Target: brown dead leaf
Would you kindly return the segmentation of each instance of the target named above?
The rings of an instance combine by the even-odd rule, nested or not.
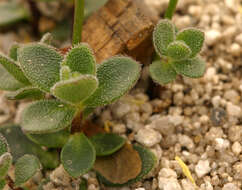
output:
[[[132,145],[128,144],[127,144],[117,152],[109,156],[101,157],[97,157],[94,167],[94,169],[110,182],[118,184],[123,184],[127,182],[131,179],[133,179],[138,176],[138,175],[141,171],[142,167],[142,162],[140,158],[139,153],[135,150],[133,149]]]
[[[87,137],[90,137],[99,133],[106,133],[104,129],[100,126],[95,124],[90,121],[84,121],[86,122],[82,123],[81,130]]]

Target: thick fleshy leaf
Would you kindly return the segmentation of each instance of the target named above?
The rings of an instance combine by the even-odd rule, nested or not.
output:
[[[59,81],[60,77],[60,62],[61,62],[63,58],[57,51],[50,47],[44,44],[37,43],[33,43],[22,47],[18,50],[18,60],[20,63],[22,69],[26,76],[30,81],[41,89],[47,92],[49,92],[51,87],[57,82]]]
[[[130,58],[126,57],[114,57],[105,61],[101,64],[98,67],[97,72],[97,76],[99,83],[99,85],[97,89],[84,103],[87,107],[94,107],[103,106],[109,104],[113,102],[128,92],[135,84],[139,78],[140,74],[141,68],[140,64]]]
[[[3,126],[0,128],[0,132],[5,136],[9,144],[10,149],[13,157],[13,161],[16,162],[18,158],[19,158],[26,154],[31,154],[37,156],[40,160],[43,165],[45,169],[51,169],[56,168],[59,164],[59,155],[57,151],[55,150],[48,151],[45,149],[29,140],[19,127],[14,125],[9,125],[7,126]]]
[[[25,84],[21,83],[18,81],[9,73],[8,72],[0,63],[0,88],[1,90],[12,91],[18,90],[18,89],[23,87],[26,86]]]
[[[62,103],[56,100],[42,100],[31,104],[31,105],[25,108],[22,114],[22,126],[23,130],[29,133],[34,134],[39,134],[56,132],[65,128],[69,126],[71,123],[74,117],[76,110],[72,107],[68,105]]]
[[[177,40],[181,40],[185,42],[190,48],[192,52],[193,53],[189,56],[192,57],[193,57],[197,55],[200,51],[203,45],[204,41],[204,32],[203,32],[200,30],[193,28],[187,28],[189,29],[185,29],[179,32],[176,37]]]
[[[73,177],[78,177],[84,174],[89,171],[92,167],[95,161],[96,156],[95,149],[92,144],[84,134],[80,133],[75,133],[77,134],[72,135],[62,149],[61,156],[61,161],[66,171]]]
[[[198,78],[203,76],[205,72],[206,67],[206,63],[200,58],[198,57],[194,57],[196,58],[188,59],[189,60],[175,61],[172,64],[172,65],[178,74],[180,74],[189,77],[194,78]]]
[[[15,61],[9,58],[1,53],[0,54],[0,63],[14,78],[20,82],[24,84],[30,84],[28,80],[25,76],[21,69],[20,69],[19,65],[16,64]]]
[[[45,34],[44,34],[40,41],[42,43],[49,45],[51,45],[53,38],[52,34],[51,33],[47,33]]]
[[[184,44],[186,43],[182,41],[175,41],[171,43],[168,46],[167,51],[167,55],[173,59],[176,60],[180,60],[188,58],[191,54],[191,50],[188,46],[188,45]]]
[[[10,153],[7,152],[5,153],[4,154],[0,156],[0,178],[1,180],[4,179],[7,174],[10,167],[12,163],[12,157]]]
[[[98,81],[96,77],[92,75],[81,75],[81,76],[58,82],[52,87],[51,92],[52,94],[61,100],[68,103],[75,104],[79,104],[91,95],[97,89],[98,85]]]
[[[34,157],[36,156],[26,154],[22,157],[18,159],[15,165],[15,184],[16,186],[20,186],[26,182],[37,173],[41,169],[41,165],[37,157]]]
[[[112,134],[98,134],[91,137],[90,140],[94,146],[96,151],[96,155],[99,156],[106,156],[112,154],[120,149],[125,143],[125,139],[119,136],[120,135]]]
[[[152,63],[149,68],[150,75],[153,80],[158,83],[162,85],[166,84],[173,81],[176,78],[177,74],[175,70],[173,68],[170,63],[165,63],[160,60],[159,60]]]
[[[54,133],[42,134],[26,134],[26,135],[29,139],[35,143],[40,145],[43,146],[50,148],[60,148],[64,146],[64,145],[67,141],[71,133],[66,130],[62,130]]]
[[[153,34],[153,41],[156,52],[161,56],[167,55],[167,48],[169,44],[175,40],[175,27],[171,21],[170,20],[164,19],[159,22],[155,28]]]
[[[9,152],[9,146],[5,137],[0,133],[0,156],[7,152]]]
[[[62,64],[63,65],[68,65],[72,72],[78,72],[81,74],[88,74],[95,75],[96,73],[96,63],[95,58],[92,51],[88,45],[83,43],[81,43],[74,47],[69,51]]]
[[[72,74],[70,68],[67,66],[61,66],[60,75],[60,79],[63,80],[67,80],[71,78],[72,76]]]
[[[20,46],[20,44],[16,43],[14,43],[11,47],[9,51],[9,57],[15,61],[17,61],[17,53],[18,49]]]
[[[117,152],[109,156],[101,157],[97,157],[97,159],[95,163],[94,168],[99,174],[105,177],[105,178],[113,183],[116,183],[121,184],[126,183],[130,180],[137,177],[141,171],[142,166],[142,162],[138,152],[134,149],[133,149],[132,145],[128,144],[127,143],[124,147]]]
[[[138,152],[142,162],[142,167],[141,171],[138,176],[134,177],[136,178],[131,179],[127,182],[122,184],[118,183],[113,183],[104,178],[99,172],[98,177],[101,183],[105,184],[107,186],[117,186],[117,187],[129,185],[135,183],[139,181],[146,175],[151,171],[154,166],[156,162],[156,158],[154,154],[147,149],[140,146],[134,146],[134,149]]]
[[[5,2],[1,2],[0,5],[0,27],[3,27],[8,26],[15,23],[20,21],[23,20],[29,19],[30,15],[29,10],[21,3],[16,3],[16,1],[7,1]]]
[[[31,87],[26,87],[19,89],[16,91],[7,93],[6,96],[7,99],[14,100],[29,99],[36,100],[44,98],[45,94],[37,88],[33,87],[29,86]]]

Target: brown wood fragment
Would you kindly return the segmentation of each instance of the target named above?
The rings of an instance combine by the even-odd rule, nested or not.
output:
[[[153,29],[158,17],[144,4],[143,0],[109,0],[109,2],[103,7],[87,19],[84,25],[83,36],[83,41],[88,43],[92,47],[97,58],[97,61],[100,62],[112,56],[119,54],[128,55],[140,61],[144,61],[144,58],[150,57],[153,51],[152,38],[152,33]]]

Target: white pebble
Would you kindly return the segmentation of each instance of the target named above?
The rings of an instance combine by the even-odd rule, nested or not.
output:
[[[235,39],[235,41],[241,45],[242,45],[242,33],[238,35],[237,35]]]
[[[200,178],[204,176],[209,173],[211,169],[209,165],[209,161],[207,160],[200,160],[196,166],[195,167],[195,171],[199,179]]]
[[[214,107],[219,107],[220,106],[221,98],[220,96],[214,96],[212,99],[212,103]]]
[[[233,143],[235,144],[232,145],[232,150],[234,154],[238,155],[242,152],[242,148],[241,144],[237,141]]]
[[[211,46],[212,45],[216,44],[220,39],[222,35],[221,34],[218,30],[212,29],[210,30],[209,30],[206,32],[205,33],[206,37],[204,38],[207,40],[205,40],[207,44]]]
[[[195,186],[189,181],[186,179],[184,179],[181,181],[183,189],[186,190],[195,190]]]
[[[161,141],[162,137],[161,134],[152,129],[151,129],[143,128],[145,129],[140,129],[136,135],[135,136],[135,140],[143,145],[147,147],[149,147],[153,146]]]
[[[233,43],[229,48],[228,52],[232,54],[234,56],[240,56],[241,50],[241,48],[239,44],[235,43]]]
[[[159,173],[159,177],[168,178],[175,178],[176,180],[177,176],[177,175],[175,171],[169,168],[162,168]]]
[[[224,185],[222,189],[223,190],[239,190],[239,189],[235,184],[231,183],[228,183]]]
[[[229,148],[230,144],[231,143],[227,140],[222,138],[216,138],[214,142],[215,142],[215,149],[221,151],[225,150],[225,149]]]
[[[180,185],[177,180],[178,179],[172,178],[166,178],[160,177],[158,178],[159,182],[159,189],[162,190],[182,190]]]
[[[238,106],[234,105],[230,102],[228,102],[226,108],[226,109],[228,113],[228,115],[238,117],[242,116],[241,115],[241,108]]]
[[[174,125],[171,124],[169,117],[165,116],[161,117],[159,117],[153,121],[152,122],[150,125],[152,129],[153,128],[159,131],[160,133],[161,131],[161,134],[165,135],[169,135],[173,133],[174,131]]]

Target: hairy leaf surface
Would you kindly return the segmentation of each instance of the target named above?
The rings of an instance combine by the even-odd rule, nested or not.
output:
[[[85,135],[81,133],[76,133],[70,137],[68,141],[64,146],[61,153],[61,161],[65,169],[71,176],[76,178],[84,174],[89,171],[92,167],[95,161],[96,155],[94,147]]]
[[[180,74],[189,77],[194,78],[198,78],[203,76],[205,72],[206,66],[205,62],[200,58],[198,57],[197,57],[190,59],[186,60],[178,61],[173,62],[172,65],[178,74]]]
[[[97,76],[99,83],[99,85],[96,91],[85,101],[84,100],[84,105],[85,105],[90,108],[93,107],[103,106],[109,104],[113,102],[125,94],[134,86],[138,79],[140,75],[141,67],[137,62],[129,58],[125,57],[114,57],[105,61],[101,64],[98,67],[97,72]]]
[[[0,156],[0,179],[4,179],[7,174],[10,167],[12,163],[12,157],[10,153],[7,152],[5,153],[4,154]]]
[[[35,134],[50,133],[58,131],[65,128],[70,125],[74,117],[76,110],[72,107],[62,103],[56,100],[40,100],[42,101],[35,102],[25,108],[22,114],[22,127],[26,132]]]
[[[23,184],[29,180],[32,177],[41,169],[41,165],[37,157],[36,157],[32,155],[24,155],[24,156],[18,159],[15,165],[15,185],[18,186],[22,185]]]
[[[81,43],[71,49],[68,53],[65,59],[62,64],[63,65],[68,65],[72,72],[78,72],[81,74],[88,74],[95,75],[96,73],[96,61],[92,51],[89,47],[88,44]]]
[[[125,143],[125,139],[119,136],[120,135],[112,134],[98,134],[91,137],[90,140],[94,146],[96,151],[96,155],[99,156],[106,156],[112,154],[120,149]]]
[[[153,34],[153,41],[156,52],[161,56],[167,55],[167,48],[169,44],[175,40],[175,27],[171,21],[170,20],[164,19],[159,22],[155,28]]]
[[[162,85],[172,82],[176,78],[177,74],[176,72],[171,65],[172,64],[161,62],[163,61],[159,60],[152,63],[149,68],[150,74],[150,75],[154,81]]]
[[[185,42],[190,48],[192,52],[193,53],[189,56],[192,57],[193,57],[197,55],[200,51],[203,45],[204,41],[204,33],[200,30],[193,28],[187,28],[189,29],[185,29],[179,32],[176,37],[177,40],[181,40]]]
[[[91,95],[97,89],[98,85],[98,81],[96,77],[92,75],[80,75],[80,76],[67,80],[61,81],[57,83],[52,87],[51,91],[53,94],[55,96],[61,100],[68,103],[75,104],[79,104]]]
[[[180,60],[188,58],[191,54],[192,52],[190,48],[184,43],[186,42],[180,41],[175,41],[171,43],[168,46],[167,51],[167,55],[173,59],[176,60]]]
[[[46,45],[38,43],[32,43],[34,44],[29,44],[24,46],[19,49],[18,54],[18,60],[20,63],[22,69],[28,79],[42,90],[46,92],[49,92],[51,87],[57,82],[60,80],[60,64],[63,58],[57,51],[50,47]]]

